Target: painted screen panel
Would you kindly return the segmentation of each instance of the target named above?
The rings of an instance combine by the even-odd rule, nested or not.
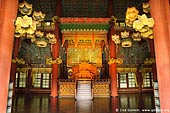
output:
[[[67,65],[68,67],[76,65],[79,63],[84,62],[91,63],[97,66],[97,67],[101,67],[102,65],[102,55],[101,48],[68,48],[67,53]]]

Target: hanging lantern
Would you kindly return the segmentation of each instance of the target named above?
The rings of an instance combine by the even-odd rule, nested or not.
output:
[[[46,33],[46,38],[50,39],[49,40],[49,43],[54,44],[57,42],[57,39],[56,39],[54,34],[50,33],[48,33],[47,35]]]
[[[34,39],[35,38],[35,34],[27,34],[27,38],[30,39]]]
[[[121,41],[121,46],[124,47],[131,47],[132,45],[132,39],[130,38],[123,38]]]
[[[39,30],[38,29],[35,33],[36,36],[41,38],[42,37],[44,36],[44,32],[42,32]]]
[[[145,13],[149,13],[150,11],[150,7],[149,3],[142,3],[143,12]]]
[[[129,32],[125,31],[123,32],[121,32],[121,38],[128,38],[129,36]]]
[[[20,10],[21,14],[26,15],[31,15],[33,8],[32,9],[32,4],[28,4],[25,0],[23,3],[19,3],[19,12]]]
[[[132,40],[133,39],[129,38],[129,32],[125,31],[123,32],[121,32],[121,39],[122,37],[121,43],[122,47],[131,47],[132,45]]]
[[[132,39],[135,41],[141,41],[141,37],[142,38],[140,33],[138,32],[132,34]]]
[[[32,17],[34,20],[39,22],[44,21],[45,15],[46,14],[44,14],[40,11],[38,12],[34,11]]]
[[[36,41],[37,47],[43,47],[43,48],[47,47],[47,40],[44,38],[41,38],[37,39],[37,43]]]

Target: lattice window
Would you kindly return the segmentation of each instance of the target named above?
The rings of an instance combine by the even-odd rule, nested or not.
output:
[[[153,77],[152,73],[151,73],[147,72],[149,73],[144,73],[143,78],[144,79],[143,83],[143,87],[152,87]]]
[[[16,76],[15,87],[20,88],[25,88],[26,86],[26,81],[27,73],[21,73],[23,72],[19,73],[16,73]]]
[[[33,82],[34,88],[41,88],[41,73],[36,73],[34,74],[34,78]]]
[[[128,87],[131,88],[132,87],[136,87],[135,82],[135,74],[133,73],[128,73]]]
[[[33,83],[34,88],[50,88],[51,82],[51,74],[49,74],[43,73],[45,74],[40,73],[36,73],[32,76],[34,76]]]
[[[126,73],[120,73],[119,77],[120,75],[120,88],[127,88],[127,84]]]
[[[43,74],[43,77],[42,88],[49,88],[50,86],[50,74]]]

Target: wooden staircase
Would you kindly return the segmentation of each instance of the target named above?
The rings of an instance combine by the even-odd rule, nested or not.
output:
[[[93,98],[92,88],[91,84],[91,80],[79,80],[78,79],[77,84],[76,99],[79,100],[92,100]]]

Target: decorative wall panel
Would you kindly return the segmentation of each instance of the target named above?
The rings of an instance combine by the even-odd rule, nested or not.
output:
[[[67,81],[60,81],[59,84],[59,96],[62,97],[74,97],[75,95],[76,86],[76,82],[70,81],[71,82]]]
[[[105,81],[99,80],[101,81],[94,81],[92,85],[94,86],[92,86],[93,90],[93,93],[94,97],[110,97],[110,86],[109,88],[110,82],[107,80],[103,80]]]

